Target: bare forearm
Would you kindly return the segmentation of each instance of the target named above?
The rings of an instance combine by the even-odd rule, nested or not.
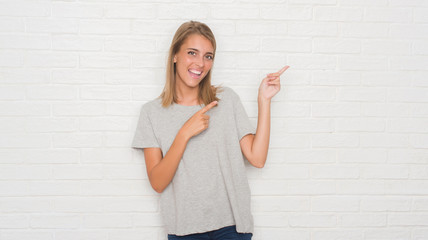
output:
[[[187,138],[180,132],[176,136],[170,148],[166,154],[160,162],[153,168],[149,174],[150,181],[152,186],[157,192],[161,192],[169,185],[173,178],[175,174],[188,142]]]
[[[255,135],[252,146],[252,152],[254,164],[259,167],[263,167],[266,161],[269,146],[270,134],[270,115],[271,101],[269,100],[263,99],[259,96],[258,103],[258,118],[256,134]]]

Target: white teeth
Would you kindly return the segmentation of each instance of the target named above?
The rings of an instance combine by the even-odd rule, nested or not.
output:
[[[188,70],[191,72],[195,74],[199,75],[202,73],[200,71],[194,70]]]

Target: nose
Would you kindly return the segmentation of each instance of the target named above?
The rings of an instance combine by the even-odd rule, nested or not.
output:
[[[195,62],[198,67],[204,67],[205,62],[204,61],[204,57],[203,56],[198,58],[197,58],[196,62]]]

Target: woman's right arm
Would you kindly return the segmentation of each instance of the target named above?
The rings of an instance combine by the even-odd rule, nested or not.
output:
[[[178,167],[180,161],[183,155],[188,142],[192,137],[197,135],[209,127],[209,116],[204,114],[210,109],[216,105],[218,101],[214,101],[197,112],[185,123],[179,131],[164,158],[160,148],[145,148],[144,153],[147,172],[151,185],[156,192],[162,193],[172,180]]]

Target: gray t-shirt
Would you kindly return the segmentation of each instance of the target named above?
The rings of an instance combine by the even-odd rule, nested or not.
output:
[[[253,220],[250,209],[250,190],[246,174],[244,159],[239,142],[241,138],[248,134],[255,134],[255,131],[238,96],[231,88],[223,87],[221,92],[217,93],[219,100],[217,106],[209,110],[206,114],[210,115],[209,127],[201,133],[191,138],[187,145],[173,180],[161,194],[161,208],[163,219],[168,234],[183,235],[210,231],[235,224],[238,232],[246,233],[253,232]],[[180,129],[187,120],[203,107],[202,105],[188,106],[173,104],[166,108],[162,107],[160,97],[143,105],[141,111],[132,145],[135,148],[148,148],[153,147],[160,148],[164,157]]]

